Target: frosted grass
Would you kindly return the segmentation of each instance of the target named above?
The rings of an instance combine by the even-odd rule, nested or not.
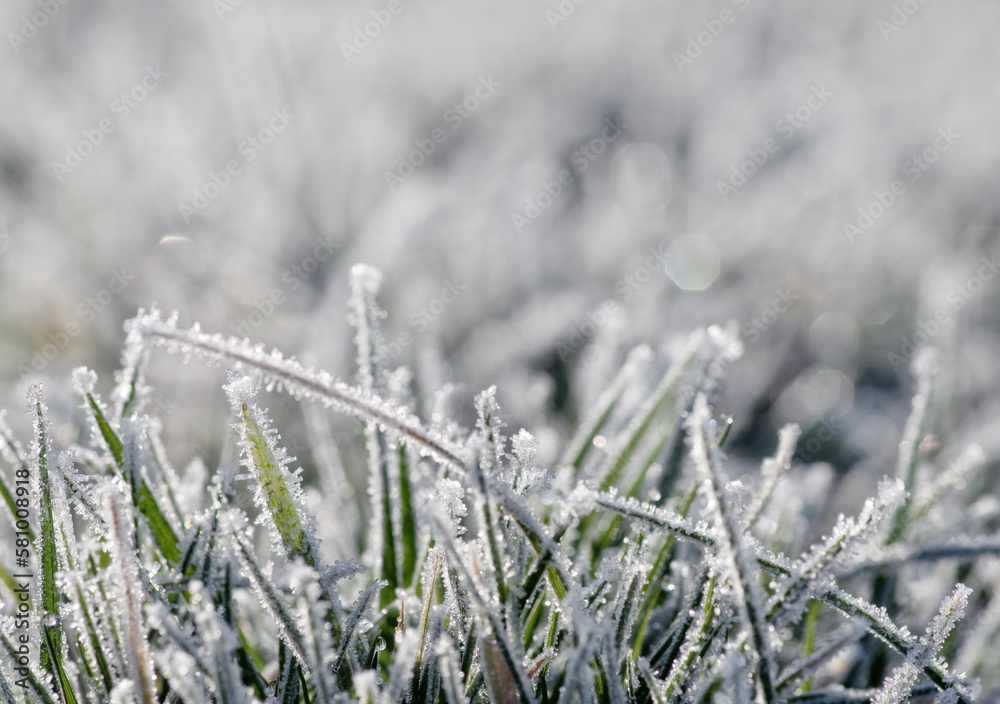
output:
[[[507,429],[501,384],[474,395],[456,389],[425,388],[423,376],[391,365],[382,340],[378,271],[360,266],[353,271],[349,308],[357,352],[356,384],[243,340],[186,328],[154,309],[127,322],[127,344],[106,405],[94,372],[78,369],[70,384],[79,403],[74,433],[56,432],[39,385],[28,392],[32,437],[19,439],[0,413],[2,510],[15,522],[20,499],[31,503],[34,586],[28,620],[16,628],[11,615],[1,615],[0,696],[14,704],[204,704],[398,704],[665,704],[684,701],[899,702],[936,692],[941,702],[970,702],[998,681],[996,559],[1000,546],[990,530],[997,512],[968,490],[995,458],[987,447],[949,448],[946,468],[921,449],[934,426],[934,359],[923,355],[914,366],[918,393],[903,436],[895,474],[844,515],[815,531],[823,537],[793,556],[780,551],[803,540],[792,531],[815,520],[802,503],[782,500],[807,469],[794,462],[798,426],[781,427],[753,492],[742,488],[721,448],[730,422],[710,405],[741,345],[732,334],[715,327],[685,335],[664,360],[643,345],[621,355],[620,368],[575,427],[564,427],[553,449],[553,428]],[[213,471],[196,462],[179,476],[161,421],[149,413],[157,394],[148,365],[162,363],[158,349],[228,367],[230,373],[206,393],[230,400],[229,448]],[[307,410],[304,453],[293,459],[280,436],[289,419],[266,410],[274,390],[319,403]],[[857,684],[847,674],[871,662],[871,641],[882,644],[889,667],[884,676]],[[359,422],[357,436],[332,436],[326,408]],[[31,665],[20,672],[14,631],[31,632]],[[2,557],[3,602],[12,603],[16,569]],[[471,428],[447,412],[446,397],[463,406]],[[32,496],[20,496],[14,479],[30,479]],[[928,593],[941,602],[936,613],[927,613]],[[969,675],[948,664],[957,656]]]

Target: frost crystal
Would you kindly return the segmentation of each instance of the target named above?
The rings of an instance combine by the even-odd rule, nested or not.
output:
[[[900,480],[884,478],[880,483],[875,499],[868,499],[857,519],[840,516],[829,537],[816,546],[793,567],[793,573],[788,577],[772,599],[768,615],[780,625],[798,619],[804,606],[803,597],[817,593],[817,587],[832,579],[833,572],[837,566],[852,558],[855,550],[872,536],[880,526],[904,501],[906,493]]]

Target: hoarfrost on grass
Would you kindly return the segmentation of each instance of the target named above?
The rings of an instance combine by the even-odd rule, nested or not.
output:
[[[933,364],[917,362],[918,389],[901,445],[896,478],[884,480],[853,517],[840,516],[817,543],[801,551],[814,499],[794,496],[795,486],[836,486],[829,475],[791,463],[800,431],[792,424],[780,428],[775,453],[762,463],[759,488],[729,477],[720,445],[731,423],[714,419],[709,401],[742,348],[731,328],[696,331],[673,345],[670,364],[656,365],[649,347],[634,347],[577,428],[563,428],[563,448],[552,448],[553,426],[504,434],[505,416],[492,386],[466,402],[477,420],[467,429],[443,410],[444,393],[422,388],[419,374],[386,368],[376,270],[355,269],[350,306],[360,367],[357,387],[244,340],[183,328],[154,309],[127,323],[128,339],[110,409],[99,398],[95,373],[80,367],[71,380],[81,407],[79,442],[57,449],[40,387],[28,391],[34,438],[26,451],[0,414],[0,456],[30,481],[41,574],[28,624],[53,642],[44,666],[28,670],[35,697],[65,704],[75,687],[99,691],[96,702],[336,703],[565,701],[658,704],[713,696],[742,701],[895,702],[935,689],[946,703],[973,701],[974,685],[947,666],[948,639],[966,610],[984,611],[970,588],[957,586],[919,639],[905,626],[926,619],[909,604],[861,597],[866,577],[951,559],[971,562],[1000,552],[995,539],[974,532],[999,515],[988,501],[951,524],[957,533],[947,541],[927,542],[945,502],[958,502],[962,484],[990,459],[986,449],[966,451],[936,478],[924,479],[922,445],[931,423]],[[184,475],[192,486],[178,486],[161,422],[142,411],[155,392],[145,375],[154,347],[232,367],[225,385],[238,442],[212,473],[196,460]],[[261,386],[341,411],[362,424],[363,449],[347,448],[315,408],[307,415],[307,451],[296,469],[260,396]],[[868,688],[847,687],[841,658],[865,668],[873,648],[857,645],[866,632],[903,663]],[[997,630],[995,618],[983,620],[966,643],[988,649]],[[5,637],[0,658],[0,689],[12,683],[13,644]],[[989,672],[991,660],[959,642],[959,661]],[[318,535],[334,541],[337,561],[325,562]],[[250,527],[253,517],[267,528],[268,546],[258,544]],[[967,578],[982,586],[990,573],[980,560]],[[555,473],[539,462],[542,456],[559,459]],[[5,504],[16,524],[16,504],[5,494]],[[319,531],[309,509],[322,510]],[[366,473],[368,486],[347,487]]]

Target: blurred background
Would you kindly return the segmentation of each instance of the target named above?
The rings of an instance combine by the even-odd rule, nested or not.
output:
[[[943,351],[938,427],[955,449],[977,439],[995,457],[998,409],[998,220],[1000,5],[986,0],[812,3],[741,0],[610,3],[599,0],[469,1],[352,0],[336,3],[205,0],[136,6],[74,0],[11,0],[0,5],[0,96],[0,400],[20,430],[27,384],[47,378],[56,411],[73,412],[67,374],[78,364],[96,369],[108,394],[128,318],[153,303],[179,313],[181,324],[250,337],[351,380],[355,366],[347,308],[350,266],[363,261],[383,271],[384,334],[394,365],[410,365],[426,392],[455,383],[455,414],[470,417],[473,394],[495,382],[509,425],[534,431],[549,463],[578,417],[634,345],[647,342],[664,361],[678,337],[702,325],[734,326],[745,345],[716,401],[716,410],[736,416],[729,453],[748,464],[773,450],[777,428],[791,420],[804,426],[800,460],[825,462],[871,487],[892,465],[913,389],[909,365],[917,348],[929,344]],[[222,372],[156,356],[153,375],[176,461],[220,459],[228,422]]]

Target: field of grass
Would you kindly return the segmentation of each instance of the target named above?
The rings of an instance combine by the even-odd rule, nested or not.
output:
[[[810,471],[794,460],[800,428],[783,426],[755,482],[728,474],[724,447],[732,422],[709,405],[741,346],[736,336],[714,327],[694,332],[665,360],[643,345],[630,351],[548,468],[535,463],[539,441],[524,429],[507,436],[495,386],[474,396],[475,426],[466,428],[449,415],[448,407],[469,402],[451,389],[428,389],[424,378],[389,368],[378,303],[379,272],[361,264],[353,269],[350,306],[359,366],[356,385],[245,340],[183,327],[154,309],[129,321],[121,371],[106,402],[97,391],[97,374],[83,367],[73,371],[75,442],[58,444],[40,384],[28,390],[33,437],[20,439],[2,421],[3,495],[19,548],[0,573],[15,612],[3,617],[0,688],[8,702],[227,702],[595,702],[641,704],[683,701],[897,702],[935,693],[941,702],[973,702],[984,679],[996,683],[1000,605],[993,594],[1000,541],[990,536],[1000,503],[979,493],[986,459],[981,448],[943,449],[935,443],[937,356],[927,349],[912,363],[918,386],[893,470],[880,481],[876,493],[818,536],[815,498],[837,488],[829,471]],[[224,390],[232,410],[231,461],[210,472],[199,462],[179,476],[162,439],[162,421],[146,412],[157,393],[147,380],[147,365],[163,351],[228,369]],[[309,407],[309,462],[316,474],[308,485],[263,404],[278,391]],[[353,417],[368,466],[363,485],[353,486],[325,413]],[[429,413],[417,412],[417,391],[435,403]]]

